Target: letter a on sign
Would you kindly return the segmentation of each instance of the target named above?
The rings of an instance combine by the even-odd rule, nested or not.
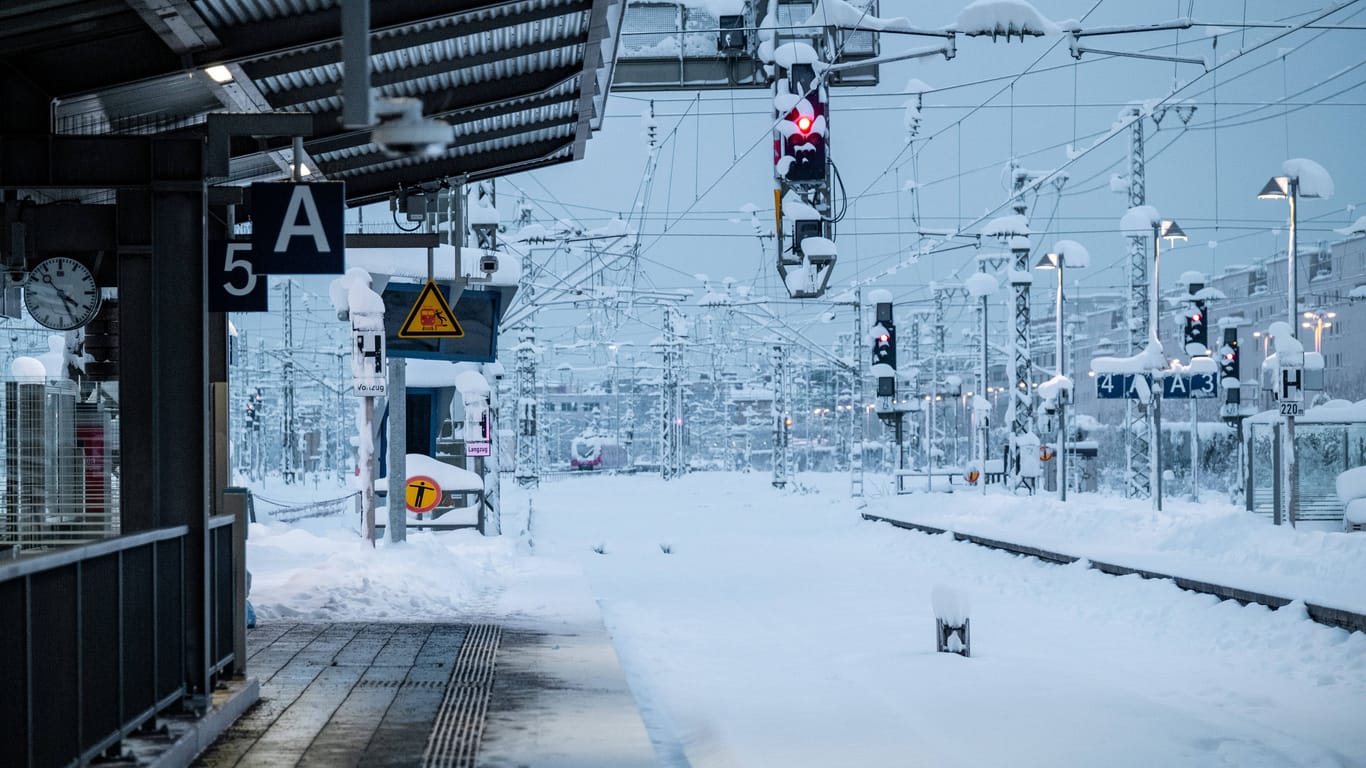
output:
[[[415,302],[398,334],[399,338],[464,338],[464,332],[446,300],[434,281],[428,280]]]
[[[344,265],[344,184],[339,182],[293,183],[255,183],[251,187],[251,205],[253,226],[252,257],[262,274],[342,274]]]

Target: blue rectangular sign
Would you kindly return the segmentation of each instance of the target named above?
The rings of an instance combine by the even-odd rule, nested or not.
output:
[[[342,274],[344,270],[344,217],[345,203],[344,182],[287,183],[270,182],[251,184],[252,234],[252,259],[258,272],[264,274]]]
[[[1147,381],[1147,374],[1107,374],[1096,375],[1096,389],[1098,399],[1139,399],[1139,390],[1136,385],[1140,381]]]
[[[1196,373],[1169,375],[1163,379],[1163,398],[1168,399],[1213,398],[1217,396],[1217,375],[1210,373]]]

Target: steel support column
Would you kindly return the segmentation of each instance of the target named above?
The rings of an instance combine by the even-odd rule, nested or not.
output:
[[[1127,314],[1129,355],[1137,355],[1148,342],[1149,283],[1147,269],[1149,251],[1145,236],[1130,236],[1128,240],[1126,255],[1128,294]],[[1125,399],[1125,432],[1127,469],[1125,477],[1125,496],[1131,498],[1147,498],[1151,496],[1150,466],[1152,446],[1147,414],[1135,401]],[[1128,178],[1129,207],[1145,205],[1144,118],[1136,107],[1126,113],[1131,118]]]

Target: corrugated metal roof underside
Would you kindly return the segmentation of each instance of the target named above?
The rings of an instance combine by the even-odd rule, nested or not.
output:
[[[281,19],[336,7],[340,5],[339,0],[194,0],[193,5],[209,25],[216,27],[229,27],[249,23]]]
[[[458,61],[451,61],[451,70],[377,87],[383,96],[420,96],[454,90],[474,84],[510,79],[529,74],[583,65],[583,44],[567,40],[562,47],[543,52],[515,55],[515,48],[509,51],[509,55],[486,64],[462,67]],[[278,88],[272,92],[262,89],[275,107],[292,111],[324,112],[338,111],[343,107],[339,94],[292,104],[280,104],[278,96],[281,92]],[[294,80],[288,88],[298,89],[308,84],[303,82],[305,75],[301,73],[272,80]]]
[[[42,19],[31,42],[0,30],[10,52],[0,50],[0,59],[40,74],[55,55],[72,65],[50,77],[33,79],[49,92],[73,94],[53,103],[54,132],[70,134],[156,134],[200,124],[212,113],[252,109],[314,114],[312,134],[303,139],[311,167],[328,177],[346,179],[351,202],[381,198],[395,189],[460,176],[478,179],[581,157],[585,140],[600,123],[614,65],[624,0],[372,0],[371,86],[384,96],[420,98],[424,116],[446,121],[453,127],[454,143],[436,156],[392,158],[371,142],[368,129],[346,129],[339,123],[343,75],[338,8],[344,0],[184,0],[201,18],[184,18],[210,42],[184,52],[155,24],[114,0],[16,0],[19,5],[0,9],[0,19]],[[281,177],[290,154],[288,136],[233,137],[228,184]],[[59,8],[89,15],[88,41],[70,38],[53,11]],[[224,85],[212,82],[203,69],[220,62],[230,65],[237,79]],[[106,63],[101,75],[83,75],[81,51],[92,51],[89,61]],[[102,40],[111,42],[103,60],[94,53]]]

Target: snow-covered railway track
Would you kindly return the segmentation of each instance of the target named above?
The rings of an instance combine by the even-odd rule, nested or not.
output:
[[[1277,609],[1291,603],[1292,599],[1153,571],[1088,559],[1089,567],[1113,576],[1137,575],[1145,579],[1162,579],[1171,581],[1181,589],[1215,596],[1223,600],[1234,600],[1244,605],[1254,603]],[[945,529],[867,513],[862,513],[863,519],[878,522],[884,522],[896,527],[931,534],[951,533],[955,540],[1060,564],[1071,564],[1083,559],[1082,557]],[[1327,606],[1306,602],[1307,615],[1315,622],[1352,631],[1366,632],[1366,615]]]

